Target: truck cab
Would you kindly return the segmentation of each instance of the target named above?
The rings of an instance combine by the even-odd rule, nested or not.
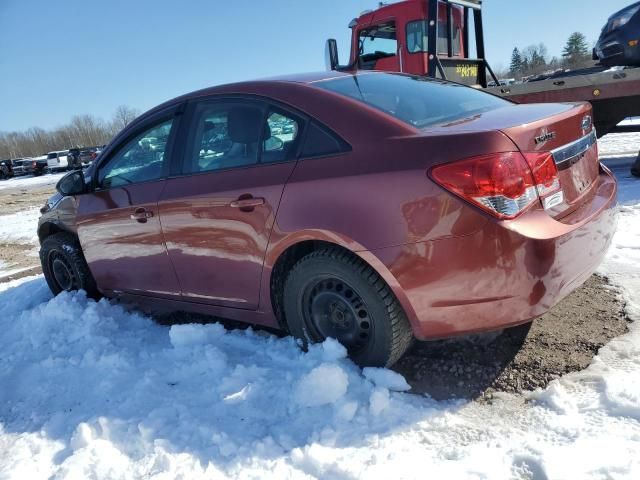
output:
[[[342,67],[338,66],[336,40],[329,40],[327,46],[329,68],[351,70],[377,70],[399,72],[443,78],[475,86],[487,87],[487,70],[497,83],[484,57],[481,14],[481,0],[406,0],[382,6],[376,10],[366,11],[349,23],[352,32],[349,65]],[[470,31],[475,31],[475,51],[477,58],[471,58]]]

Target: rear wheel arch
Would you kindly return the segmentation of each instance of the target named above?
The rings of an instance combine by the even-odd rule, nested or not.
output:
[[[303,240],[288,246],[282,251],[273,264],[269,283],[270,291],[271,305],[279,326],[282,330],[289,332],[283,311],[284,291],[284,283],[289,272],[303,257],[315,251],[332,248],[342,251],[351,256],[358,258],[377,273],[390,289],[402,307],[414,333],[419,331],[416,313],[408,298],[391,272],[374,254],[368,251],[354,251],[341,244],[325,240]]]
[[[312,343],[320,342],[329,337],[335,338],[347,348],[353,361],[362,366],[390,367],[410,348],[414,338],[411,326],[401,305],[391,288],[372,266],[354,252],[336,244],[321,244],[298,260],[284,277],[284,288],[277,293],[282,293],[282,309],[289,333],[301,341],[305,348]]]

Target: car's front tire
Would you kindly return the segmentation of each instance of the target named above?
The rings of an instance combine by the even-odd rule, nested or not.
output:
[[[64,291],[84,290],[91,298],[99,298],[100,295],[93,277],[86,262],[77,238],[68,233],[56,233],[46,238],[42,243],[40,251],[40,258],[43,272],[48,285],[52,292],[56,295]]]
[[[328,337],[333,337],[346,347],[351,358],[361,366],[388,367],[395,363],[411,345],[413,336],[410,325],[402,308],[392,291],[380,276],[368,265],[355,255],[337,248],[327,248],[310,253],[297,262],[288,275],[284,285],[284,298],[283,305],[286,322],[292,335],[302,340],[305,345],[323,341]]]

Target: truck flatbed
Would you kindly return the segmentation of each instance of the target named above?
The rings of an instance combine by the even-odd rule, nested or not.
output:
[[[597,129],[598,136],[602,136],[616,129],[616,125],[626,118],[637,115],[640,110],[640,68],[627,68],[623,70],[612,70],[589,74],[557,77],[544,80],[506,86],[489,87],[485,91],[510,99],[519,103],[534,103],[588,101],[592,103],[594,111],[594,122]],[[640,131],[637,127],[630,127],[626,131]]]

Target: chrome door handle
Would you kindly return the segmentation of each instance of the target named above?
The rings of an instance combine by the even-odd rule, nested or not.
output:
[[[131,214],[130,218],[140,223],[146,223],[148,219],[153,217],[154,216],[153,212],[147,210],[143,208],[138,208]]]

